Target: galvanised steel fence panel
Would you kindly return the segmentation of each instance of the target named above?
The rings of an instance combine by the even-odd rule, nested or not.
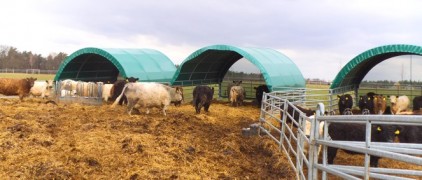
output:
[[[370,128],[372,124],[409,125],[422,125],[422,116],[388,115],[345,115],[341,116],[335,115],[330,116],[318,114],[313,118],[308,117],[295,106],[296,105],[313,109],[317,109],[315,104],[319,99],[324,100],[328,111],[332,111],[335,107],[338,100],[331,90],[325,90],[326,94],[317,90],[307,89],[302,89],[278,91],[264,94],[261,107],[260,124],[260,136],[269,137],[275,141],[286,155],[290,164],[296,173],[297,179],[327,179],[327,172],[332,175],[347,179],[367,179],[371,178],[386,179],[409,179],[407,176],[417,177],[422,178],[422,171],[414,170],[386,168],[379,168],[369,167],[369,155],[375,155],[381,157],[412,164],[422,166],[422,159],[420,156],[422,152],[422,144],[373,142],[370,141]],[[319,134],[319,126],[322,121],[326,124],[332,122],[355,123],[366,124],[366,141],[362,142],[356,141],[332,141],[327,132],[328,127],[324,125],[324,133],[321,137]],[[336,147],[365,154],[364,166],[327,165],[327,147]],[[322,148],[323,161],[318,163],[318,148],[321,144]],[[310,136],[305,133],[306,125],[310,125]],[[286,111],[289,107],[294,110],[290,112]]]

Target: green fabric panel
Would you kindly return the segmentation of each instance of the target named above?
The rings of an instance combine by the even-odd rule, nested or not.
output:
[[[422,55],[422,47],[418,46],[402,44],[397,44],[393,45],[387,45],[374,48],[364,52],[360,54],[347,63],[336,76],[330,88],[333,89],[350,86],[354,87],[358,87],[360,83],[369,71],[378,64],[387,59],[398,56],[405,55]]]
[[[305,87],[305,80],[302,74],[296,65],[286,56],[275,50],[266,48],[250,48],[238,47],[227,45],[214,45],[199,49],[186,58],[176,72],[171,82],[173,85],[179,85],[185,82],[192,85],[200,84],[202,80],[205,84],[207,81],[216,83],[220,82],[230,67],[237,61],[243,57],[248,60],[258,68],[261,72],[267,85],[269,86],[270,90],[274,87],[294,87],[301,88]]]
[[[116,79],[119,72],[122,77],[136,77],[140,79],[140,81],[153,82],[169,82],[177,69],[171,60],[161,52],[151,49],[128,49],[106,48],[102,49],[96,48],[84,48],[73,53],[68,57],[65,60],[61,65],[55,77],[55,80],[65,79],[69,78],[71,79],[95,81],[95,80],[102,81],[112,81]]]

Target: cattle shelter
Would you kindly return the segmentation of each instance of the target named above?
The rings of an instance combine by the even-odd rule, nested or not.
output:
[[[422,47],[413,45],[401,44],[395,44],[391,45],[386,45],[374,48],[366,51],[360,54],[348,62],[341,70],[337,75],[331,85],[330,89],[336,89],[335,93],[341,93],[353,90],[357,91],[361,82],[370,70],[378,64],[390,58],[403,55],[422,55]]]
[[[59,68],[54,80],[57,81],[66,79],[70,79],[82,81],[105,82],[113,82],[120,78],[132,77],[139,78],[139,81],[148,82],[158,82],[169,83],[176,70],[174,63],[164,54],[154,49],[131,49],[109,48],[96,48],[91,47],[78,50],[66,58]]]
[[[299,69],[293,61],[283,54],[275,50],[267,48],[238,47],[229,45],[212,45],[199,49],[190,55],[185,59],[177,70],[171,82],[172,85],[192,86],[202,84],[219,84],[221,87],[221,82],[231,66],[239,60],[243,58],[249,61],[260,70],[267,86],[268,86],[271,92],[277,88],[285,87],[300,88],[305,88],[305,80]]]

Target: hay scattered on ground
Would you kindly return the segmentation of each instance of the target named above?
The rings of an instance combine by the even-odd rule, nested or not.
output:
[[[210,112],[196,115],[193,107],[188,104],[178,107],[170,106],[166,118],[155,108],[148,116],[143,109],[140,115],[127,116],[125,107],[117,107],[111,110],[110,105],[90,106],[75,104],[63,104],[45,103],[47,100],[35,99],[27,99],[23,102],[13,99],[0,99],[0,160],[0,176],[9,179],[147,179],[155,178],[168,179],[294,179],[294,174],[282,153],[270,139],[257,137],[241,137],[241,129],[257,122],[259,115],[259,109],[252,106],[232,107],[227,103],[215,103],[211,105]]]

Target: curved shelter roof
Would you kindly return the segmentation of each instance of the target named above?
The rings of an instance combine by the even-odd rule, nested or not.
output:
[[[260,70],[267,85],[272,90],[276,87],[293,87],[301,88],[305,87],[305,80],[302,74],[296,65],[286,56],[276,50],[265,48],[250,48],[238,47],[227,45],[212,45],[199,49],[186,58],[177,70],[171,82],[174,85],[194,85],[203,84],[220,83],[231,66],[237,61],[243,57],[252,63]]]
[[[349,87],[347,89],[355,88],[359,87],[360,83],[369,71],[375,66],[385,60],[394,57],[404,55],[422,55],[422,47],[420,46],[401,44],[396,44],[394,45],[387,45],[374,48],[364,52],[354,58],[345,65],[337,75],[332,83],[330,88],[333,89],[345,87]]]
[[[162,53],[156,50],[150,49],[128,49],[106,48],[102,49],[98,48],[83,48],[73,53],[63,61],[55,77],[55,80],[71,79],[85,81],[101,81],[105,82],[107,81],[114,82],[119,75],[124,78],[127,77],[135,77],[139,78],[139,81],[154,82],[170,82],[176,70],[176,67],[170,59]]]

